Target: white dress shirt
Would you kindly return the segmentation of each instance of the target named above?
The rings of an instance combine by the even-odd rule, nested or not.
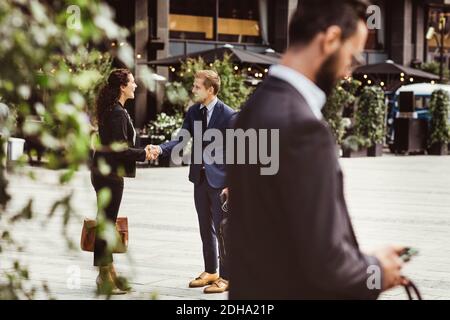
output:
[[[305,99],[307,103],[316,117],[320,120],[323,118],[321,110],[326,102],[326,96],[324,92],[313,82],[304,75],[289,67],[282,65],[275,65],[269,68],[269,75],[276,77],[287,82],[293,86]]]
[[[205,105],[201,104],[200,106],[200,110],[201,110],[205,107],[207,108],[207,125],[209,125],[209,122],[213,112],[215,106],[218,101],[217,95],[209,104],[205,106]],[[162,149],[158,144],[158,150],[159,154],[162,154]]]

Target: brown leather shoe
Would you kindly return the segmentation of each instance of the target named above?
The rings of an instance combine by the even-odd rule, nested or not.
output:
[[[203,287],[213,283],[214,282],[218,279],[219,279],[219,277],[218,273],[211,274],[206,272],[204,272],[200,274],[200,276],[190,282],[189,285],[190,288],[194,288]]]
[[[222,293],[229,290],[229,283],[228,281],[223,279],[224,278],[220,278],[217,280],[211,285],[205,288],[204,291],[205,294],[220,293]]]

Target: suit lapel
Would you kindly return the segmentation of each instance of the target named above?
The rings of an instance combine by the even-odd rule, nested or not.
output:
[[[218,100],[214,107],[213,112],[211,116],[210,120],[208,124],[208,128],[213,128],[215,124],[220,117],[223,111],[223,106],[221,102],[220,104],[220,100]]]
[[[344,186],[343,185],[343,174],[340,166],[338,161],[337,166],[337,173],[339,181],[340,194],[339,196],[344,208],[343,208],[346,220],[346,222],[350,231],[352,239],[357,247],[359,247],[359,244],[356,236],[354,230],[348,210],[343,191]]]

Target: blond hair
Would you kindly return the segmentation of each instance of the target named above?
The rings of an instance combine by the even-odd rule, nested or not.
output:
[[[196,72],[195,77],[196,78],[203,79],[204,86],[208,89],[212,86],[214,90],[214,94],[217,95],[220,89],[221,81],[219,76],[216,71],[210,70],[200,70]]]

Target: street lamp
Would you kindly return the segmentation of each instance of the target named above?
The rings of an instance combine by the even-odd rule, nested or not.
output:
[[[444,51],[444,47],[445,43],[444,42],[445,30],[446,20],[445,15],[441,12],[439,20],[438,29],[440,37],[440,39],[438,38],[437,33],[434,28],[435,27],[430,26],[427,31],[426,36],[426,40],[430,40],[434,37],[437,44],[439,48],[440,57],[439,66],[439,77],[441,84],[443,81],[443,67]]]

